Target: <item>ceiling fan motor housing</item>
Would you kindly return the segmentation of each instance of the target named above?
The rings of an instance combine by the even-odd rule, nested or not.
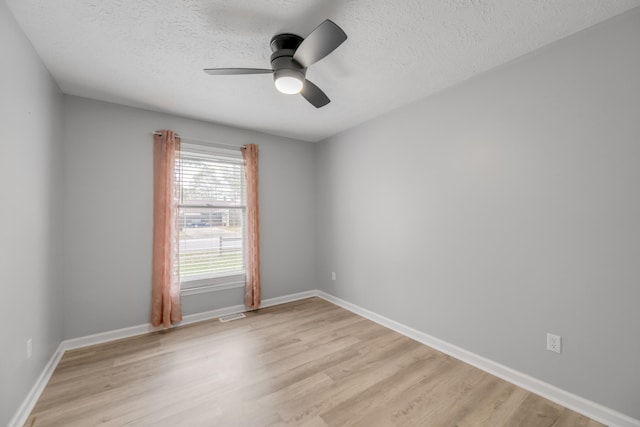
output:
[[[293,55],[298,47],[302,42],[303,38],[294,34],[285,33],[277,35],[271,39],[270,46],[273,52],[270,59],[272,68],[274,71],[274,80],[286,76],[297,78],[301,81],[305,81],[306,69],[293,59]]]

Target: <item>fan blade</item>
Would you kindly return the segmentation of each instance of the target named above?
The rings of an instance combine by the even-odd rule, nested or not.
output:
[[[327,19],[312,31],[307,38],[304,39],[293,55],[293,59],[305,68],[325,57],[343,43],[348,37],[341,28],[332,21]]]
[[[205,72],[212,75],[232,75],[255,74],[269,74],[273,73],[273,70],[269,69],[242,68],[212,68],[210,69],[204,69]]]
[[[330,103],[330,100],[324,92],[309,80],[305,80],[301,94],[307,101],[317,108],[320,108]]]

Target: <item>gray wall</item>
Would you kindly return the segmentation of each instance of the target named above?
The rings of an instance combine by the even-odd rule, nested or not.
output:
[[[0,69],[0,211],[0,289],[3,325],[0,329],[0,425],[6,425],[40,374],[61,340],[62,334],[62,309],[59,249],[61,236],[58,226],[61,216],[61,158],[62,94],[34,50],[17,25],[4,2],[0,0],[0,49],[4,62]],[[28,360],[26,356],[26,343],[29,338],[33,343],[33,357]]]
[[[386,115],[320,143],[317,147],[317,283],[324,291],[631,416],[640,418],[640,143],[640,8],[429,98]],[[563,336],[563,353],[559,355],[544,350],[547,331]],[[337,281],[331,282],[331,271],[337,271]]]
[[[314,278],[314,152],[312,144],[274,136],[71,96],[65,96],[64,159],[64,188],[66,200],[64,226],[64,287],[65,303],[64,334],[66,339],[148,323],[150,318],[153,178],[152,163],[152,130],[171,129],[185,136],[239,146],[245,143],[258,143],[260,151],[260,196],[262,297],[266,299],[315,288]],[[183,311],[186,315],[243,303],[243,292],[240,288],[183,297]]]

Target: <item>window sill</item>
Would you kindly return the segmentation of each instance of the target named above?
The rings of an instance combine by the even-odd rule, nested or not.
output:
[[[181,289],[181,295],[186,296],[199,294],[219,291],[244,287],[244,282],[232,282],[220,284],[213,284],[203,285],[188,287]]]

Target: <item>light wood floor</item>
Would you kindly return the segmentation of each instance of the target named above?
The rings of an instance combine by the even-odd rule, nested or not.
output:
[[[352,425],[367,426],[583,426],[594,427],[600,424],[318,298],[313,298],[248,313],[247,319],[224,323],[214,320],[65,353],[27,422],[28,426],[268,426],[291,425],[312,427]]]

